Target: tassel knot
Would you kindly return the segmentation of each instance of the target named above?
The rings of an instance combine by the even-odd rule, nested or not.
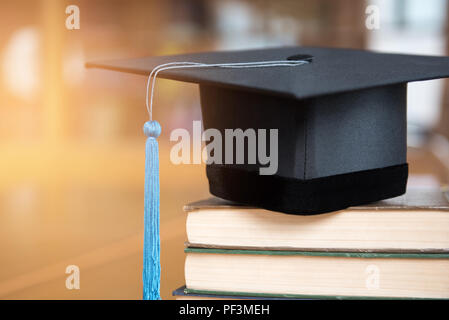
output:
[[[160,124],[156,121],[147,121],[144,125],[143,129],[144,133],[147,137],[152,137],[157,138],[160,136],[161,132],[161,128]]]

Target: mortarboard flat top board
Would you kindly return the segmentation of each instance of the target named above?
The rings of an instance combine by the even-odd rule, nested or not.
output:
[[[87,66],[145,75],[149,75],[153,68],[161,64],[171,62],[228,63],[304,59],[309,62],[300,66],[240,69],[226,68],[199,68],[167,70],[160,73],[160,77],[199,84],[204,129],[216,128],[225,136],[225,129],[278,129],[278,154],[276,172],[272,175],[260,175],[260,169],[267,166],[257,160],[256,164],[216,164],[208,164],[206,169],[211,193],[225,199],[292,214],[314,214],[327,212],[398,196],[405,192],[408,174],[406,155],[406,122],[407,82],[449,77],[449,57],[444,57],[378,53],[362,50],[302,47],[283,47],[254,50],[200,53],[158,57],[153,57],[88,63]],[[245,145],[245,160],[248,151]]]
[[[184,69],[168,70],[160,73],[159,77],[168,79],[267,93],[300,99],[335,93],[408,82],[441,78],[449,76],[449,59],[445,57],[377,53],[363,50],[307,47],[283,47],[277,48],[237,51],[228,51],[186,54],[157,57],[149,57],[98,62],[90,62],[86,66],[145,75],[149,75],[154,67],[167,62],[182,61],[206,63],[222,63],[285,60],[303,56],[310,56],[312,63],[296,68],[263,68],[241,69],[212,68],[208,69]]]

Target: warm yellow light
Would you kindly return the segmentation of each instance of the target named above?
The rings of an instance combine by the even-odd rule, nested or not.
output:
[[[5,49],[3,64],[3,72],[4,82],[7,88],[13,94],[26,99],[32,99],[38,90],[39,82],[39,53],[40,39],[38,31],[32,27],[26,27],[28,28],[23,28],[13,33]]]

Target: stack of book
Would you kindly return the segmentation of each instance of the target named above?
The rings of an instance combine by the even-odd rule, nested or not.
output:
[[[277,299],[332,298],[340,299],[363,298],[438,298],[449,298],[449,212],[448,193],[437,189],[411,189],[403,196],[375,203],[321,215],[306,216],[286,214],[240,205],[216,198],[212,198],[188,204],[183,208],[187,213],[187,235],[185,271],[186,286],[173,292],[178,299],[259,298]]]

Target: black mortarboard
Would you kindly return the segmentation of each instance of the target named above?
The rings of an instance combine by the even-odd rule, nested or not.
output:
[[[192,68],[169,70],[159,73],[162,78],[199,83],[204,127],[218,129],[224,134],[224,129],[278,129],[278,169],[276,175],[259,175],[260,164],[207,164],[207,173],[211,193],[222,198],[282,212],[298,214],[312,214],[332,211],[401,195],[405,192],[408,173],[406,157],[406,102],[407,82],[449,77],[449,57],[440,57],[376,53],[359,50],[299,47],[284,47],[271,49],[205,53],[143,58],[93,63],[88,66],[146,75],[156,66],[170,62],[228,63],[301,59],[310,62],[301,66],[239,69],[229,68]]]

